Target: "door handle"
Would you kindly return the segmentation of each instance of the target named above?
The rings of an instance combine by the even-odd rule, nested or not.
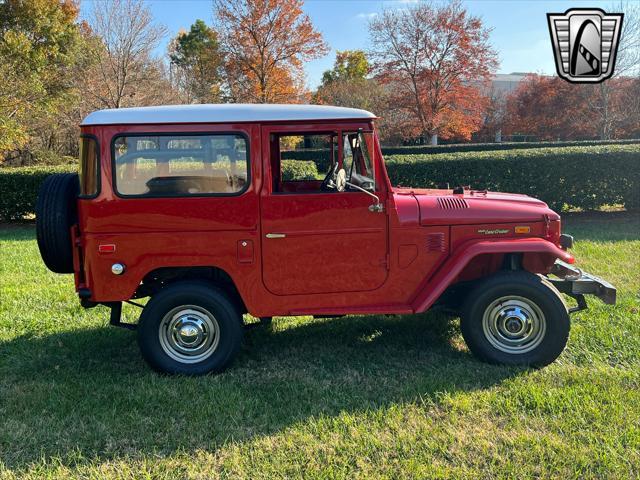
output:
[[[267,235],[266,233],[266,238],[270,239],[285,238],[286,236],[286,234],[280,233],[268,233]]]

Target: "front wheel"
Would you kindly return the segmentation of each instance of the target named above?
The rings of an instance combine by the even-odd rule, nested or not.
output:
[[[138,327],[138,342],[143,356],[149,365],[157,371],[173,374],[200,375],[212,372],[221,372],[229,365],[239,350],[242,339],[241,317],[222,291],[204,282],[187,281],[168,286],[152,297],[143,310]]]
[[[482,282],[469,294],[462,309],[461,322],[461,331],[469,349],[479,358],[490,363],[518,365],[544,366],[552,362],[560,355],[567,343],[570,327],[569,316],[565,305],[560,295],[551,284],[539,276],[524,271],[499,273]]]

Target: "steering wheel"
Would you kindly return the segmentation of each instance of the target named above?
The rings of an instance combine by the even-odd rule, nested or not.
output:
[[[332,191],[336,190],[335,185],[332,185],[337,172],[338,166],[338,162],[335,162],[333,168],[331,168],[325,177],[321,185],[321,191]]]

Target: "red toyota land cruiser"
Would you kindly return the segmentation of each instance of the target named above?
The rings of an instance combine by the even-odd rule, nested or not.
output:
[[[357,109],[303,105],[224,105],[152,107],[96,111],[85,118],[81,126],[80,174],[50,175],[42,185],[37,206],[37,240],[44,263],[55,273],[73,273],[81,304],[88,308],[101,304],[111,307],[110,324],[135,329],[143,356],[154,369],[168,373],[197,374],[222,371],[235,357],[241,343],[245,312],[267,321],[273,316],[291,315],[412,314],[440,305],[460,313],[462,333],[470,350],[483,361],[544,366],[560,355],[569,336],[569,313],[586,308],[584,294],[592,294],[613,305],[617,291],[606,282],[573,267],[572,237],[560,233],[560,217],[541,201],[522,195],[463,189],[415,189],[390,186],[371,113]],[[121,323],[122,301],[143,307],[138,325]],[[575,297],[578,306],[568,309],[559,292]],[[134,300],[149,297],[145,306]]]

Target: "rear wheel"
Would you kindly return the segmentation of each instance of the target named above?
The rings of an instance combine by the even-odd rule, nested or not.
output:
[[[138,342],[143,356],[152,368],[161,372],[174,374],[199,375],[211,372],[221,372],[229,365],[238,352],[242,339],[241,317],[224,293],[215,287],[204,282],[186,281],[167,286],[151,298],[143,310],[138,327]]]
[[[554,361],[562,352],[567,342],[570,328],[569,315],[560,295],[554,287],[539,276],[524,271],[499,273],[481,283],[469,293],[462,310],[461,323],[462,334],[469,348],[478,358],[491,363],[519,365],[544,366]]]

